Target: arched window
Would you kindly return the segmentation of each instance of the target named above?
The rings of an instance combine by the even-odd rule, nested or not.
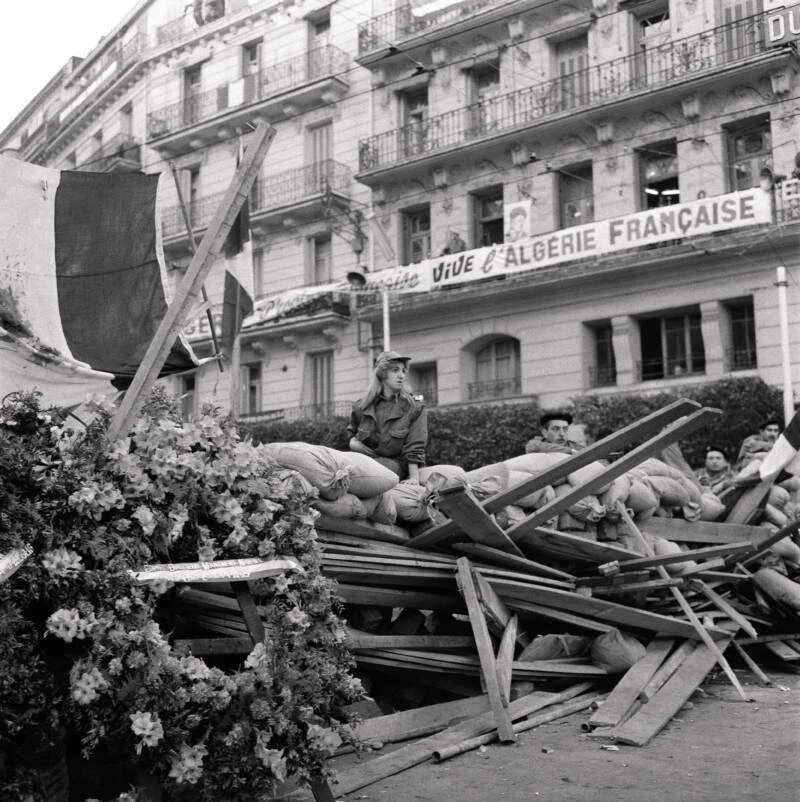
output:
[[[518,340],[509,336],[492,340],[475,352],[475,381],[468,385],[468,400],[480,400],[499,399],[516,396],[521,393],[520,349]]]

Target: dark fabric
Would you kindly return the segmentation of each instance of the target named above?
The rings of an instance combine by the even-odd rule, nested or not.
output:
[[[253,298],[241,283],[244,277],[237,275],[237,270],[249,270],[252,274],[252,259],[248,245],[250,237],[249,201],[246,197],[242,207],[234,222],[223,247],[223,253],[227,260],[224,286],[221,328],[221,344],[223,348],[230,348],[241,327],[243,320],[253,312]],[[246,252],[248,259],[243,258]]]
[[[134,375],[167,308],[156,251],[155,207],[158,175],[63,172],[55,200],[55,260],[59,306],[64,334],[74,357],[95,369],[110,372],[124,383]],[[195,364],[189,351],[176,341],[160,375],[191,369]]]
[[[427,413],[422,403],[403,397],[376,413],[376,403],[364,409],[358,401],[353,406],[348,431],[349,437],[354,437],[376,452],[379,456],[400,459],[406,463],[425,464],[425,448],[427,444]]]

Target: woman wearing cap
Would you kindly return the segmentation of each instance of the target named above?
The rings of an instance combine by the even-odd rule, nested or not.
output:
[[[425,462],[425,449],[427,442],[427,413],[422,403],[414,398],[406,382],[409,358],[393,351],[387,351],[380,354],[376,360],[372,378],[365,397],[354,403],[348,428],[350,450],[370,456],[396,473],[400,478],[419,483],[419,469]]]

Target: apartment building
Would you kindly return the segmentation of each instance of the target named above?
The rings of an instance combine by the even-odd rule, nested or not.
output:
[[[411,382],[429,403],[443,405],[538,399],[547,407],[579,394],[655,391],[729,376],[756,375],[777,385],[783,378],[776,267],[787,267],[792,365],[800,385],[797,264],[800,221],[798,59],[794,43],[770,34],[769,10],[750,0],[580,0],[568,3],[527,0],[281,2],[142,0],[85,60],[72,60],[0,136],[0,149],[62,169],[138,170],[165,172],[164,244],[167,263],[177,279],[193,253],[180,201],[184,203],[194,240],[202,235],[224,192],[255,119],[266,119],[278,130],[250,198],[256,309],[243,328],[238,376],[211,365],[172,380],[191,413],[205,399],[248,415],[313,415],[342,410],[365,389],[372,354],[385,344],[413,356]],[[210,328],[201,315],[186,327],[200,355],[212,354]],[[206,286],[214,308],[219,309],[223,272],[219,265]],[[366,290],[352,291],[347,275],[366,273]]]

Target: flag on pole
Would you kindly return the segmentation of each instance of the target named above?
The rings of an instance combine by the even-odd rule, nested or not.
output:
[[[794,475],[800,475],[800,422],[800,418],[796,412],[784,430],[777,439],[759,467],[759,474],[762,480],[774,480],[782,470]]]
[[[225,258],[225,273],[220,342],[223,348],[230,348],[239,332],[245,317],[253,313],[253,299],[254,295],[252,246],[250,232],[249,198],[246,199],[226,239],[223,251]],[[243,155],[240,142],[240,147],[237,156],[237,168]]]
[[[128,386],[171,300],[164,261],[159,220],[159,175],[63,172],[0,156],[0,247],[4,256],[0,264],[0,326],[4,331],[0,368],[0,393],[32,389],[50,381],[52,386],[44,398],[51,404],[67,403],[59,397],[60,387],[76,395],[84,384],[93,391],[112,382],[117,387]],[[190,369],[199,363],[182,334],[174,343],[161,375]]]

